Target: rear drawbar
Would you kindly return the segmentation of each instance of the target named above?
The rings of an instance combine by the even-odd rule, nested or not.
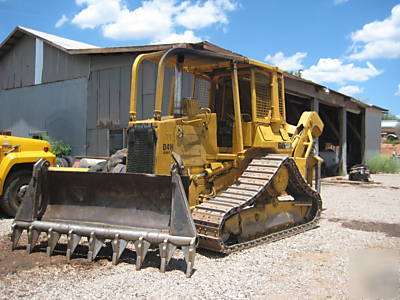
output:
[[[151,245],[158,246],[161,259],[160,271],[164,272],[176,249],[181,247],[187,264],[186,276],[191,277],[194,263],[196,243],[196,231],[188,205],[184,185],[176,167],[172,169],[171,176],[127,173],[92,173],[49,170],[46,160],[40,160],[35,164],[32,179],[23,202],[12,225],[11,248],[15,249],[23,231],[27,229],[28,239],[27,250],[29,254],[38,241],[40,233],[45,232],[48,238],[47,255],[52,254],[62,234],[67,235],[67,249],[66,254],[68,261],[83,237],[87,237],[89,241],[88,260],[93,262],[107,239],[111,241],[113,251],[112,262],[116,265],[129,242],[133,242],[136,253],[136,269],[140,270],[146,255]],[[39,213],[44,210],[44,215]]]

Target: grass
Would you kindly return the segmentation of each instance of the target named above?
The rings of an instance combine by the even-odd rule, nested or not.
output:
[[[398,159],[393,158],[384,156],[375,156],[367,159],[367,164],[372,174],[381,173],[399,173],[400,171],[400,160]]]
[[[382,143],[388,144],[392,144],[397,145],[395,144],[400,144],[400,139],[395,139],[397,140],[386,140]]]

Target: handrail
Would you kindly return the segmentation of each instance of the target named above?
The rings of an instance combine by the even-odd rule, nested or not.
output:
[[[212,52],[203,50],[199,50],[190,48],[173,48],[166,51],[161,58],[158,65],[157,77],[156,92],[155,106],[153,115],[155,120],[160,120],[161,118],[162,101],[164,80],[165,66],[168,58],[175,54],[192,54],[200,56],[211,57],[224,60],[233,61],[244,62],[248,60],[243,57],[238,56]]]
[[[141,64],[145,59],[149,59],[156,58],[162,55],[165,51],[159,51],[157,52],[149,53],[145,54],[141,54],[137,56],[132,65],[131,74],[131,82],[130,101],[130,105],[129,118],[130,122],[135,122],[137,119],[137,96],[138,84],[139,68]]]

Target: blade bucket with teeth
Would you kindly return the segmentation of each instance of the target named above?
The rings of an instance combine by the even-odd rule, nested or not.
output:
[[[184,253],[187,264],[187,277],[191,276],[194,260],[196,241],[196,230],[191,216],[186,197],[186,192],[180,175],[172,171],[171,176],[125,173],[95,173],[71,171],[58,171],[54,168],[48,168],[48,163],[41,159],[35,164],[32,180],[12,226],[12,250],[16,247],[22,231],[27,230],[28,234],[28,242],[27,251],[31,252],[36,243],[41,232],[46,232],[48,239],[47,254],[51,256],[62,234],[67,237],[67,247],[66,256],[70,260],[82,237],[88,238],[88,261],[95,260],[107,240],[111,242],[113,252],[112,259],[113,265],[118,262],[129,242],[133,243],[136,253],[136,269],[140,270],[151,244],[160,250],[160,271],[164,272],[176,248],[181,248]],[[39,211],[43,211],[45,207],[43,216],[39,216]]]

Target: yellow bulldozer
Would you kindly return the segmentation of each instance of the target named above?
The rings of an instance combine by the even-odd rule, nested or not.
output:
[[[218,252],[228,253],[290,236],[315,227],[320,215],[322,203],[319,193],[319,168],[322,160],[314,154],[316,138],[322,134],[323,124],[316,112],[304,112],[296,126],[286,123],[284,89],[284,75],[282,70],[241,56],[178,47],[169,50],[139,55],[133,62],[127,148],[117,152],[106,164],[84,169],[52,168],[43,159],[36,163],[30,187],[12,226],[12,247],[15,248],[22,232],[28,230],[28,253],[36,245],[40,233],[45,232],[48,236],[47,254],[51,255],[62,234],[67,236],[67,259],[71,257],[82,237],[88,237],[88,261],[95,259],[106,240],[110,240],[113,248],[112,262],[116,264],[128,243],[132,242],[136,252],[136,268],[140,269],[148,249],[157,248],[161,259],[160,270],[164,272],[176,248],[181,248],[187,263],[186,275],[191,276],[197,246]],[[145,60],[157,63],[158,69],[153,118],[145,120],[137,120],[138,78],[140,68]],[[182,96],[182,79],[185,72],[207,84],[207,101]],[[170,86],[165,78],[167,68],[173,73]],[[38,213],[38,206],[47,207],[42,215]]]

